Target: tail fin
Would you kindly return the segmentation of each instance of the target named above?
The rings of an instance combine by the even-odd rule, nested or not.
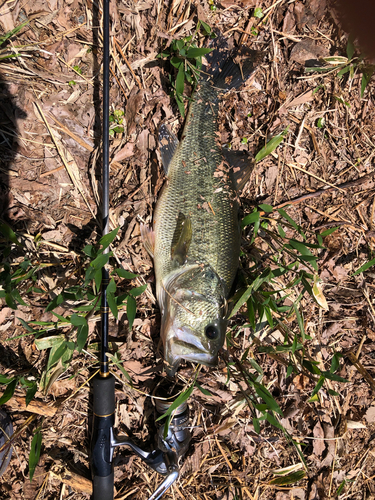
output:
[[[255,71],[259,62],[263,59],[263,53],[252,50],[245,46],[233,50],[229,50],[227,42],[219,32],[217,37],[209,47],[214,49],[206,56],[207,64],[202,69],[202,78],[209,82],[214,86],[223,90],[226,92],[230,90],[239,88]]]

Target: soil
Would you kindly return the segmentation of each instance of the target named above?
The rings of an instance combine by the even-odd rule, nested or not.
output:
[[[125,290],[147,284],[147,291],[137,298],[137,315],[130,330],[125,308],[110,323],[111,347],[132,379],[132,388],[118,367],[112,368],[116,376],[116,426],[148,451],[152,448],[155,425],[152,400],[149,396],[164,376],[159,334],[160,316],[155,296],[153,264],[140,239],[140,222],[151,223],[154,206],[165,179],[158,149],[158,126],[167,122],[178,135],[184,124],[172,94],[169,76],[176,77],[172,65],[156,56],[173,41],[193,34],[199,18],[221,32],[235,46],[244,44],[264,54],[253,81],[222,100],[219,127],[221,143],[254,155],[274,136],[288,129],[284,140],[274,152],[258,163],[241,196],[243,216],[260,204],[283,207],[308,236],[309,243],[316,243],[315,235],[337,226],[337,230],[324,237],[324,248],[316,249],[322,294],[321,306],[306,292],[300,303],[306,336],[305,357],[316,361],[321,371],[329,371],[335,353],[342,354],[338,375],[348,381],[326,380],[317,397],[310,398],[318,380],[295,359],[296,372],[287,375],[288,354],[263,348],[282,346],[285,331],[298,332],[296,314],[258,336],[249,326],[245,307],[230,320],[234,344],[223,350],[217,369],[202,367],[197,380],[205,392],[196,387],[189,401],[193,437],[176,484],[164,495],[166,499],[364,499],[375,499],[375,425],[374,380],[375,315],[373,295],[375,276],[372,266],[357,275],[353,273],[373,258],[375,197],[374,169],[375,135],[375,80],[370,78],[362,94],[363,72],[369,74],[372,60],[361,61],[359,44],[354,40],[353,70],[338,76],[337,63],[347,58],[349,33],[339,24],[339,14],[324,0],[279,0],[165,1],[111,2],[111,114],[121,117],[120,129],[111,137],[110,228],[120,228],[113,246],[117,266],[139,275],[131,281],[119,280],[118,288]],[[0,95],[0,200],[2,217],[25,246],[14,245],[6,259],[14,270],[26,256],[37,269],[33,290],[20,289],[25,304],[13,309],[1,298],[0,323],[0,373],[8,377],[19,375],[38,382],[48,362],[48,350],[38,350],[34,335],[26,335],[25,321],[52,321],[55,317],[44,309],[63,285],[81,274],[83,246],[97,242],[101,232],[98,221],[101,187],[100,169],[102,65],[101,4],[76,0],[37,0],[23,3],[16,0],[0,6],[0,34],[8,32],[28,19],[29,23],[0,48]],[[92,401],[88,382],[96,366],[95,344],[99,340],[98,317],[90,319],[87,349],[75,353],[68,369],[59,373],[46,392],[39,389],[29,406],[24,405],[26,390],[18,385],[14,396],[2,407],[11,415],[15,432],[13,457],[0,482],[1,499],[89,499],[92,490],[89,461]],[[147,499],[163,479],[125,448],[115,456],[115,499]],[[260,414],[248,405],[250,390],[235,365],[228,381],[226,359],[233,363],[245,354],[253,364],[246,367],[256,375],[255,362],[262,368],[261,380],[283,411],[278,428],[263,420],[254,428],[253,416]],[[266,233],[261,230],[253,243],[250,226],[243,232],[243,270],[253,262],[262,263],[268,250]],[[33,479],[29,482],[29,456],[32,437],[41,428],[43,449]],[[305,472],[299,481],[271,482],[283,468]],[[178,371],[178,381],[185,385],[196,375],[189,363]],[[328,56],[337,57],[325,72],[319,71]],[[20,54],[10,59],[1,59],[3,54]],[[55,310],[65,315],[64,303]],[[300,293],[297,285],[291,300]]]

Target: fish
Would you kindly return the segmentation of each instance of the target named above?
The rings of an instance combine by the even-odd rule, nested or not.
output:
[[[218,138],[217,121],[221,96],[233,89],[238,89],[255,71],[261,57],[258,52],[244,48],[234,52],[229,50],[226,40],[220,35],[214,42],[213,50],[206,56],[207,62],[202,68],[198,83],[192,97],[180,141],[165,123],[159,127],[159,143],[162,162],[167,179],[155,207],[152,227],[142,224],[140,231],[144,246],[154,260],[156,295],[161,312],[161,337],[164,349],[164,357],[167,375],[174,376],[182,360],[214,366],[218,363],[218,353],[224,344],[228,320],[228,299],[238,270],[240,250],[239,194],[248,180],[254,164],[248,153],[222,148]]]

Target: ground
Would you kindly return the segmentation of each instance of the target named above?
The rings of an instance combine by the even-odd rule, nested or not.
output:
[[[164,374],[159,340],[160,314],[155,298],[153,265],[140,239],[140,222],[149,223],[164,178],[157,146],[157,129],[165,121],[178,133],[184,123],[171,92],[169,76],[176,77],[172,65],[156,56],[175,39],[181,39],[193,33],[199,19],[222,32],[234,46],[244,44],[264,54],[253,81],[222,101],[219,127],[221,143],[254,155],[273,137],[285,131],[285,138],[277,149],[257,163],[251,178],[241,195],[243,216],[261,204],[284,209],[306,235],[309,244],[317,244],[316,235],[324,233],[321,248],[308,247],[317,259],[320,292],[301,294],[301,283],[290,289],[289,304],[300,301],[295,313],[282,317],[274,314],[274,324],[254,333],[244,306],[231,319],[232,342],[223,351],[217,369],[202,368],[196,379],[205,392],[196,387],[189,400],[193,437],[177,483],[164,497],[176,499],[375,499],[375,461],[373,441],[375,436],[374,381],[375,310],[372,291],[375,285],[373,267],[354,273],[373,258],[375,193],[373,171],[375,131],[374,80],[370,78],[372,60],[360,59],[361,49],[340,24],[338,13],[324,0],[288,1],[250,0],[138,2],[111,2],[111,113],[118,128],[111,137],[110,228],[120,228],[113,246],[115,265],[138,275],[132,280],[117,280],[117,287],[124,291],[147,284],[147,290],[137,298],[137,313],[131,330],[125,308],[120,308],[118,321],[111,319],[111,347],[132,379],[132,388],[118,366],[112,369],[116,375],[116,425],[147,449],[152,449],[155,426],[150,395]],[[15,435],[13,456],[0,484],[1,499],[86,499],[90,497],[89,440],[92,408],[88,381],[96,365],[98,334],[96,314],[90,317],[88,343],[80,353],[75,352],[66,370],[60,366],[48,384],[39,381],[46,369],[49,353],[25,327],[31,321],[57,321],[46,307],[65,285],[74,285],[82,274],[84,246],[97,242],[101,231],[96,219],[101,191],[100,174],[102,37],[100,4],[75,0],[39,0],[23,3],[16,0],[0,6],[0,33],[6,33],[28,20],[28,24],[0,47],[0,168],[2,220],[14,230],[23,247],[12,244],[11,253],[2,258],[16,271],[26,256],[33,271],[32,285],[26,279],[20,283],[21,305],[0,299],[0,374],[40,384],[32,402],[25,407],[26,384],[17,386],[14,396],[3,406],[13,418]],[[162,479],[127,450],[115,457],[115,499],[148,498]],[[270,234],[280,216],[276,209],[252,242],[253,227],[247,225],[242,236],[242,274],[248,279],[254,261],[261,271],[269,264],[275,244]],[[262,413],[261,401],[245,372],[262,382],[282,410],[275,425],[259,418]],[[42,434],[41,458],[30,483],[29,457],[32,438],[39,428]],[[311,397],[320,373],[329,372],[334,359],[340,362],[336,377],[326,378],[317,396]],[[272,483],[278,469],[305,473],[279,484]],[[304,329],[303,346],[292,352],[282,349],[287,337],[301,340],[301,323]],[[185,385],[195,376],[192,364],[179,369],[178,381]],[[290,224],[284,224],[282,239],[293,237],[303,241]],[[77,302],[70,300],[53,309],[65,316]],[[40,338],[57,336],[62,330],[51,329]],[[315,361],[318,371],[308,370],[306,360]],[[351,70],[339,74],[350,58]],[[288,284],[282,275],[278,283],[282,289]]]

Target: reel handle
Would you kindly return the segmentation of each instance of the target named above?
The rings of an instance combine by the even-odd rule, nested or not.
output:
[[[179,474],[178,470],[174,470],[169,474],[156,490],[149,498],[148,500],[157,500],[161,498],[162,496],[171,486],[177,479],[179,475]]]

